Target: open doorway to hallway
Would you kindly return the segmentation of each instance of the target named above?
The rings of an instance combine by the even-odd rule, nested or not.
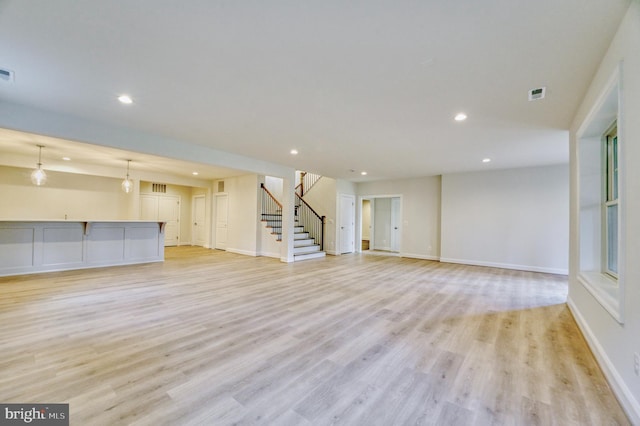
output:
[[[374,254],[389,254],[396,255],[400,252],[401,240],[401,196],[369,196],[361,198],[361,233],[360,248],[363,253]]]

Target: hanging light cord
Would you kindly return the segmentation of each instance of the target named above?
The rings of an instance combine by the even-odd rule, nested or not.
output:
[[[42,145],[38,145],[39,149],[39,153],[38,164],[37,162],[38,169],[41,169],[41,164],[42,166],[41,159],[41,152],[43,147]]]

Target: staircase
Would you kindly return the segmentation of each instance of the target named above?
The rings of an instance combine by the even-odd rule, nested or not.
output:
[[[296,199],[294,222],[294,246],[293,251],[294,257],[294,261],[299,261],[323,257],[327,256],[323,249],[324,217],[321,217],[302,200],[296,195]],[[282,240],[282,206],[278,200],[273,196],[263,184],[260,185],[263,190],[262,201],[262,209],[261,220],[276,238],[278,242]]]
[[[325,257],[326,253],[322,249],[320,244],[316,244],[315,239],[310,237],[309,233],[305,229],[299,222],[297,215],[294,222],[294,246],[293,250],[294,256],[294,261],[298,261],[311,259]],[[262,213],[262,220],[267,228],[270,228],[271,234],[275,236],[278,242],[282,240],[282,213]]]

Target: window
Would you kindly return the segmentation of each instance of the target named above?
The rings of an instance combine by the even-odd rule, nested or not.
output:
[[[624,140],[619,140],[624,124],[620,119],[622,107],[621,98],[619,94],[621,69],[620,64],[577,132],[577,184],[579,196],[579,227],[578,246],[579,250],[577,279],[593,296],[618,322],[623,323],[624,273],[620,259],[624,258],[623,247],[620,243],[620,237],[624,235],[625,217],[621,207],[624,202]]]
[[[603,136],[604,158],[606,164],[604,177],[605,197],[603,209],[606,217],[605,242],[604,252],[605,264],[605,271],[610,275],[616,279],[618,278],[618,196],[618,148],[617,123],[614,123],[611,129]]]

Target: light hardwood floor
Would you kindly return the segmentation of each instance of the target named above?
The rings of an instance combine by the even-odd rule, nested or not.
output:
[[[289,264],[266,258],[255,258],[198,248],[184,247],[167,249],[165,263],[0,278],[0,402],[69,402],[72,425],[212,425],[245,424],[287,425],[330,424],[363,425],[490,425],[590,425],[629,424],[566,307],[567,282],[563,276],[457,265],[393,257],[349,255]]]

